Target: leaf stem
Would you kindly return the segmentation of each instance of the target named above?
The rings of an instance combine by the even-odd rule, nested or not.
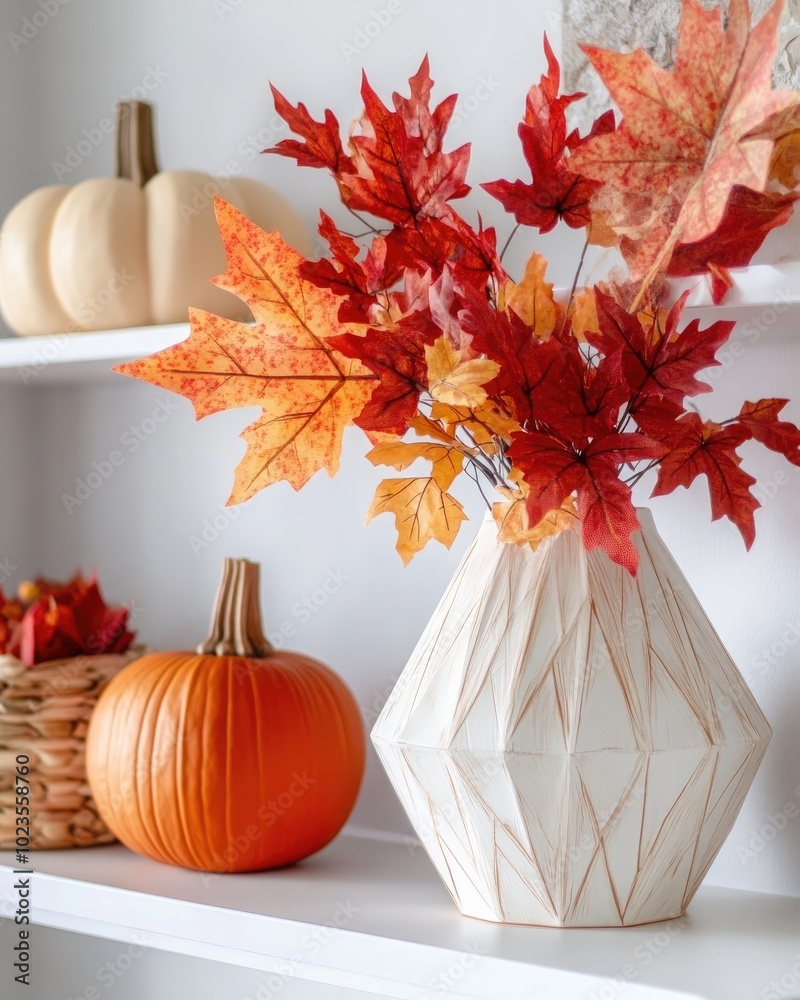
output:
[[[661,462],[661,457],[653,460],[644,468],[637,472],[627,480],[623,481],[630,487],[635,486],[644,475]]]
[[[514,228],[513,228],[504,245],[499,256],[501,263],[513,239],[520,227],[522,223],[517,223]]]
[[[362,225],[366,227],[367,231],[377,235],[381,235],[385,232],[373,226],[349,206],[345,206],[348,212],[354,216]]]

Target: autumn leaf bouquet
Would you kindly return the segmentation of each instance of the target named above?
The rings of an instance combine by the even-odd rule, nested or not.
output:
[[[276,108],[297,138],[283,140],[271,152],[332,173],[355,233],[322,212],[318,229],[331,251],[322,260],[305,260],[275,233],[265,233],[223,200],[216,209],[229,267],[215,282],[247,302],[255,321],[251,326],[194,310],[187,341],[117,370],[187,396],[200,417],[225,409],[257,405],[263,412],[243,433],[248,449],[237,470],[230,502],[240,502],[280,479],[299,489],[320,469],[337,472],[344,428],[353,423],[368,436],[370,461],[400,473],[381,482],[368,515],[394,514],[401,557],[407,561],[432,538],[450,546],[466,516],[450,489],[461,474],[473,480],[491,507],[503,542],[528,545],[559,530],[578,529],[588,550],[599,547],[634,574],[638,555],[630,537],[640,528],[631,489],[647,471],[656,470],[654,497],[707,477],[713,518],[730,517],[751,546],[758,503],[738,449],[755,439],[800,466],[800,430],[779,416],[787,400],[755,398],[721,423],[702,419],[691,400],[711,387],[699,377],[731,334],[733,322],[685,320],[686,293],[676,298],[670,278],[705,274],[719,303],[733,283],[730,269],[746,265],[772,229],[787,222],[797,196],[796,151],[800,135],[800,94],[772,89],[771,72],[782,5],[777,1],[751,31],[747,0],[731,0],[728,13],[685,0],[673,66],[664,69],[641,50],[626,54],[585,47],[615,106],[582,132],[569,123],[582,94],[561,94],[559,64],[545,40],[548,70],[529,91],[518,133],[531,178],[482,185],[524,229],[547,233],[560,223],[586,232],[586,245],[616,248],[621,266],[604,282],[581,286],[581,258],[571,291],[558,295],[546,278],[546,260],[533,251],[522,275],[508,275],[494,229],[466,221],[454,205],[468,193],[469,144],[447,151],[446,133],[457,97],[433,105],[427,58],[411,80],[409,97],[394,93],[388,107],[364,78],[362,114],[343,143],[339,122],[329,109],[320,121],[273,90]],[[426,474],[410,474],[419,459],[429,464]]]

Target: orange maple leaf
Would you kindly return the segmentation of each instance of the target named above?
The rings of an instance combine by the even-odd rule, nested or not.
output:
[[[297,491],[321,468],[333,476],[338,469],[344,428],[361,412],[375,385],[376,377],[358,361],[346,358],[326,343],[328,334],[363,332],[363,327],[338,322],[339,298],[301,278],[298,272],[304,258],[274,233],[265,233],[231,205],[217,199],[217,216],[229,267],[214,283],[237,294],[253,310],[256,326],[235,322],[198,310],[190,310],[191,334],[187,340],[144,359],[118,366],[117,371],[183,395],[193,403],[198,418],[224,410],[258,404],[263,414],[242,433],[248,448],[237,469],[229,503],[240,503],[275,481],[285,480]]]
[[[570,163],[580,174],[607,183],[616,192],[614,228],[639,240],[642,249],[631,270],[650,279],[666,264],[676,243],[693,243],[706,237],[720,225],[732,187],[739,185],[761,192],[768,182],[774,138],[757,133],[760,126],[779,117],[784,123],[800,114],[800,100],[795,92],[772,90],[772,66],[783,3],[777,0],[751,32],[748,0],[731,0],[724,31],[722,5],[708,11],[696,0],[684,0],[674,66],[665,71],[642,49],[624,55],[590,46],[583,48],[624,116],[618,131],[593,138],[574,153]],[[602,195],[604,208],[611,207],[608,188]]]

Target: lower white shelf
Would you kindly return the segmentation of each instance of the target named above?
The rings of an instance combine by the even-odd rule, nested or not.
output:
[[[563,930],[490,924],[460,916],[419,846],[344,834],[318,855],[297,866],[270,872],[242,875],[206,875],[148,861],[119,846],[32,854],[31,898],[34,923],[260,970],[282,981],[290,977],[402,1000],[431,1000],[443,996],[489,1000],[682,1000],[768,1000],[800,997],[800,900],[704,886],[682,920],[623,930]],[[12,859],[7,853],[0,868],[0,899],[4,915],[11,916],[16,908]]]

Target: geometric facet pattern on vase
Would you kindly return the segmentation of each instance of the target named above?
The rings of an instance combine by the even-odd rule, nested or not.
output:
[[[621,926],[670,919],[683,913],[732,827],[771,737],[769,725],[681,572],[658,535],[648,511],[638,511],[644,529],[634,536],[641,560],[636,580],[599,550],[587,554],[576,531],[566,531],[545,540],[536,550],[496,541],[496,524],[488,518],[467,552],[373,729],[372,737],[391,782],[434,865],[463,913],[488,920],[558,926]]]

